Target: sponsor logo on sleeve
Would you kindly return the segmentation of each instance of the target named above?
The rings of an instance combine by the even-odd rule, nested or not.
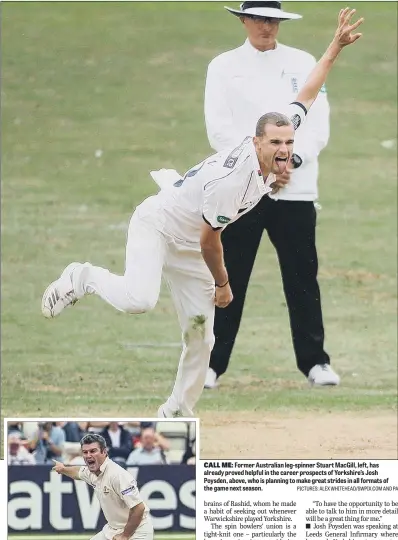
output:
[[[223,166],[224,167],[228,168],[233,169],[245,147],[251,139],[251,137],[246,137],[239,146],[232,150],[232,151],[226,159]]]
[[[291,118],[291,121],[293,125],[295,130],[297,130],[301,123],[301,119],[299,115],[298,114],[294,114]]]
[[[230,222],[231,220],[230,218],[223,216],[219,215],[218,217],[217,215],[217,222],[222,224],[226,224]]]
[[[126,495],[133,492],[135,489],[135,487],[133,486],[131,486],[122,491],[121,492],[122,495]]]

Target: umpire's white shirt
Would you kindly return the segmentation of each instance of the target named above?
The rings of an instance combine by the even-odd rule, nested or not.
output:
[[[135,480],[130,473],[108,458],[106,459],[100,468],[101,472],[99,476],[92,474],[86,466],[80,468],[79,473],[79,478],[92,486],[97,497],[107,522],[103,529],[103,533],[106,538],[110,540],[117,534],[122,532],[128,520],[130,509],[139,504],[144,502],[141,497]],[[145,507],[144,515],[136,533],[140,532],[140,528],[151,526],[151,523],[148,506],[144,503]]]
[[[316,62],[315,58],[306,52],[277,43],[275,50],[262,52],[255,49],[247,39],[241,47],[224,53],[213,59],[209,65],[207,74],[205,96],[205,116],[208,138],[211,146],[218,152],[236,145],[247,135],[254,135],[257,121],[265,112],[282,111],[286,104],[293,102]],[[313,200],[317,198],[318,155],[328,142],[329,134],[329,106],[324,88],[310,110],[305,122],[296,133],[294,151],[303,161],[302,165],[292,173],[290,184],[270,197],[275,199],[298,200]]]

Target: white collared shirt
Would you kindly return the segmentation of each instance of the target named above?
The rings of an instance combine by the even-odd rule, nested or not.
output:
[[[111,431],[113,430],[108,429],[108,434],[110,438],[112,447],[118,448],[120,447],[121,433],[121,429],[119,428],[115,431]]]
[[[157,218],[162,227],[162,232],[184,242],[195,243],[199,245],[202,224],[205,220],[215,230],[224,228],[229,224],[235,221],[255,206],[265,194],[273,189],[269,186],[275,179],[272,174],[265,180],[262,175],[251,136],[247,138],[234,149],[214,154],[190,169],[183,178],[172,186],[161,190],[156,197],[159,201],[159,213]],[[142,207],[147,204],[144,200]],[[141,211],[139,206],[136,211]]]
[[[142,447],[133,450],[128,457],[126,463],[127,466],[155,465],[161,464],[165,463],[160,447],[153,447],[152,449],[148,450]]]
[[[117,534],[122,532],[128,520],[130,509],[143,502],[138,489],[136,481],[130,473],[108,458],[106,459],[100,468],[101,474],[98,476],[90,472],[86,466],[80,468],[79,473],[79,478],[93,487],[99,502],[107,523],[103,528],[103,532],[106,538],[110,540]],[[145,503],[145,511],[141,522],[137,530],[142,526],[147,525],[150,520],[149,509]]]
[[[247,137],[235,147],[210,156],[187,171],[183,178],[170,187],[161,190],[155,198],[158,200],[158,209],[151,208],[156,215],[157,225],[162,232],[179,240],[199,244],[203,220],[216,230],[225,228],[255,207],[264,195],[272,191],[271,184],[275,181],[275,177],[271,172],[266,179],[262,175],[252,137]],[[304,123],[306,112],[302,105],[290,104],[281,111],[294,120],[295,127]],[[138,215],[144,216],[151,196],[136,209]]]
[[[248,40],[240,47],[224,53],[213,59],[209,65],[207,74],[205,96],[205,116],[208,138],[211,146],[218,152],[235,146],[247,135],[254,136],[257,120],[267,112],[284,112],[287,104],[295,101],[298,93],[316,62],[314,57],[304,51],[278,44],[274,50],[262,52],[255,49]],[[293,200],[313,200],[317,198],[318,155],[328,142],[329,134],[329,106],[325,91],[321,91],[309,112],[307,119],[297,132],[295,137],[294,152],[298,154],[303,161],[302,165],[293,172],[288,185],[271,198]]]

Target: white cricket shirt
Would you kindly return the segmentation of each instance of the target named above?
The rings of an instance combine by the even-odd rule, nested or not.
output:
[[[262,175],[252,137],[246,137],[239,145],[234,148],[213,155],[193,167],[178,181],[171,187],[163,189],[154,197],[149,198],[137,208],[138,214],[144,215],[149,199],[156,199],[158,203],[157,207],[151,209],[156,215],[157,224],[165,234],[186,242],[199,243],[201,228],[204,219],[214,230],[225,228],[229,224],[234,222],[257,205],[263,196],[272,191],[271,185],[276,179],[272,173],[266,179]],[[301,104],[293,103],[280,111],[290,117],[296,129],[305,120],[306,110]]]
[[[262,52],[255,49],[247,39],[241,47],[226,52],[213,59],[208,67],[205,94],[205,116],[208,138],[211,146],[218,152],[237,145],[245,136],[254,135],[257,121],[264,113],[284,110],[287,104],[295,101],[298,93],[316,63],[315,58],[307,52],[277,43],[275,50]],[[329,134],[329,105],[324,88],[312,106],[305,122],[295,134],[294,152],[300,156],[303,161],[302,165],[292,173],[290,183],[271,197],[276,199],[297,200],[315,200],[318,195],[317,181],[318,173],[318,155],[328,142]]]
[[[93,487],[107,522],[103,529],[105,537],[110,540],[117,534],[122,532],[128,520],[130,509],[143,502],[141,497],[135,480],[130,473],[108,458],[106,459],[100,468],[101,473],[98,477],[85,466],[80,468],[79,473],[79,478]],[[143,518],[137,530],[137,533],[142,525],[147,525],[150,520],[149,509],[144,502],[145,508]]]

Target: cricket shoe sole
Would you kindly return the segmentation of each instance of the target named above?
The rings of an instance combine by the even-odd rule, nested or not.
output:
[[[81,263],[74,262],[70,264],[65,268],[60,277],[49,285],[45,291],[42,298],[41,309],[43,316],[49,319],[56,317],[67,307],[75,304],[78,300],[74,290],[71,277],[72,273]]]

